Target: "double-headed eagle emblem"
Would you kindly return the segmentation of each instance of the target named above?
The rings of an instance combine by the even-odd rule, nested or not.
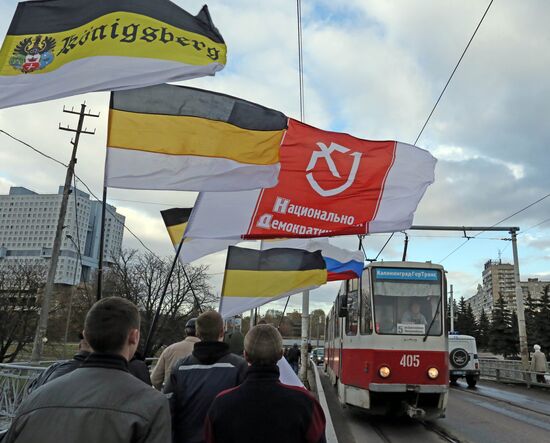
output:
[[[24,73],[31,73],[44,68],[52,62],[54,58],[54,56],[52,52],[55,47],[56,43],[55,39],[51,37],[45,37],[38,35],[39,36],[25,38],[18,43],[15,48],[9,62],[12,67]]]

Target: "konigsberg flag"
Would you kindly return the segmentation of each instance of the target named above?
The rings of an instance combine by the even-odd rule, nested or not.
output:
[[[278,183],[280,145],[287,126],[287,117],[279,112],[238,98],[203,90],[165,84],[130,90],[113,92],[110,106],[105,175],[105,184],[111,188],[204,191],[233,191],[273,187]]]
[[[193,238],[236,238],[249,239],[307,237],[325,237],[343,235],[401,231],[411,227],[415,211],[427,188],[433,182],[436,159],[427,151],[412,145],[395,141],[379,141],[359,139],[348,134],[320,130],[289,118],[289,125],[280,149],[281,169],[277,186],[267,189],[229,193],[203,192],[198,197],[186,233]],[[224,214],[221,222],[219,214]]]
[[[282,248],[271,249],[263,251],[229,246],[219,311],[223,318],[235,315],[297,292],[315,288],[327,282],[327,273],[326,266],[320,251],[310,252],[298,249]]]
[[[181,263],[185,265],[205,256],[213,253],[226,250],[228,246],[236,244],[240,240],[210,239],[193,239],[186,236],[178,257]],[[182,239],[185,235],[185,229],[193,208],[172,208],[167,210],[161,211],[162,216],[171,241],[176,251]]]
[[[0,52],[0,108],[48,100],[93,91],[125,89],[212,75],[223,68],[226,62],[226,47],[222,37],[212,22],[206,5],[195,17],[168,0],[42,0],[19,3]]]

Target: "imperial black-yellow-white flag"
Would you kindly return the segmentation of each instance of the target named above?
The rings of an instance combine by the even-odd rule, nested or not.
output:
[[[214,239],[193,239],[185,236],[185,231],[187,224],[192,212],[192,208],[173,208],[161,211],[161,214],[170,238],[176,252],[183,237],[185,237],[183,244],[178,257],[180,262],[184,265],[190,263],[207,255],[226,250],[228,246],[238,243],[238,240]]]
[[[299,249],[285,248],[277,248],[265,250],[256,250],[229,246],[219,311],[221,316],[226,318],[260,306],[264,304],[295,293],[314,288],[327,283],[327,271],[325,262],[320,251],[311,252]]]
[[[222,37],[214,25],[206,5],[195,17],[168,0],[42,0],[19,3],[0,52],[0,108],[43,101],[87,92],[133,88],[211,75],[222,69],[226,62],[226,47]]]
[[[280,112],[237,98],[200,89],[164,84],[129,90],[113,92],[111,96],[105,172],[105,184],[111,188],[226,192],[274,187],[277,183],[280,167],[279,150],[287,125],[287,117]]]

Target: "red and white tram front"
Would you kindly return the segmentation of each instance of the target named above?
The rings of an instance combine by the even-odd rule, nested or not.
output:
[[[444,321],[446,285],[444,271],[441,266],[428,263],[400,262],[382,262],[371,264],[365,268],[362,279],[344,281],[334,306],[327,320],[327,337],[325,354],[327,370],[332,380],[338,387],[340,402],[367,409],[375,413],[404,413],[416,417],[435,417],[444,415],[448,396],[448,352]]]

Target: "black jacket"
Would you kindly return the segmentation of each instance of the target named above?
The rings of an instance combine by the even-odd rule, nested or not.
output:
[[[205,422],[206,443],[282,443],[325,443],[325,416],[319,403],[305,388],[284,385],[279,382],[279,371],[277,366],[262,366],[252,365],[249,369],[246,379],[240,386],[220,393],[214,401]]]
[[[28,388],[28,392],[30,393],[44,384],[71,372],[80,367],[86,359],[91,353],[86,351],[79,351],[71,360],[56,362],[50,366],[45,370],[35,379],[31,383]]]
[[[197,342],[194,347],[193,353],[185,358],[178,361],[173,367],[170,378],[163,391],[169,395],[172,414],[173,442],[178,443],[198,443],[204,441],[204,421],[208,410],[213,400],[220,392],[239,385],[244,379],[248,366],[245,360],[229,352],[229,346],[222,342]]]
[[[127,361],[122,357],[117,355],[92,353],[79,368],[64,376],[48,383],[31,394],[19,407],[6,438],[6,443],[83,443],[169,443],[171,434],[171,422],[168,402],[162,394],[138,380],[128,372]]]
[[[291,363],[298,363],[300,360],[301,355],[301,351],[300,348],[296,347],[292,347],[292,348],[288,350],[287,357],[286,357],[288,362]]]
[[[128,364],[128,369],[130,373],[150,386],[152,386],[149,369],[147,365],[140,355],[135,354]]]

